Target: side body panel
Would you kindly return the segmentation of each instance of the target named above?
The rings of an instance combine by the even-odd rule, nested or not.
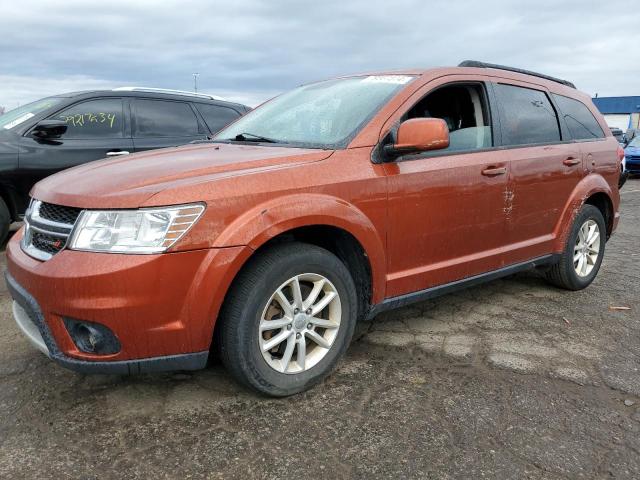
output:
[[[389,214],[387,296],[396,296],[502,267],[505,234],[504,194],[507,184],[507,176],[486,177],[480,172],[489,167],[506,167],[508,163],[505,152],[478,152],[400,162],[385,165],[389,178]]]
[[[577,143],[572,140],[552,102],[549,90],[542,85],[506,78],[494,78],[492,84],[499,83],[532,90],[544,95],[549,103],[550,114],[556,117],[557,130],[560,140],[550,144],[513,146],[502,146],[509,155],[510,167],[509,187],[505,194],[506,205],[506,233],[508,244],[506,263],[510,264],[520,262],[547,254],[551,252],[555,227],[560,219],[565,203],[584,175],[581,151]],[[505,129],[505,115],[509,105],[497,104],[501,117],[500,126]]]
[[[15,143],[16,135],[10,132],[0,132],[0,198],[4,199],[10,213],[14,219],[24,211],[25,197],[22,193],[19,187],[18,162],[19,155],[17,146]]]
[[[452,152],[433,152],[417,156],[409,156],[384,164],[389,180],[387,251],[387,297],[394,297],[503,267],[502,255],[505,241],[505,197],[509,168],[508,153],[490,149],[486,151]],[[442,86],[460,82],[476,83],[486,81],[488,77],[473,75],[450,75],[427,82],[407,99],[387,121],[382,130],[381,139],[398,124],[404,114],[425,95]],[[483,172],[490,169],[499,169],[503,174],[486,177]]]

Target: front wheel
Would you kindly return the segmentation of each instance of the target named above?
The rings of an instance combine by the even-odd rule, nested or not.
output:
[[[588,286],[595,278],[599,270],[604,255],[606,240],[606,225],[602,214],[599,209],[589,204],[583,206],[574,221],[573,226],[566,243],[564,251],[557,264],[553,265],[547,273],[547,279],[554,285],[571,290],[579,290]]]
[[[216,339],[223,363],[235,379],[246,386],[270,396],[287,396],[307,389],[319,382],[331,372],[346,350],[353,334],[357,316],[357,299],[355,285],[347,268],[335,255],[320,247],[299,243],[276,245],[257,255],[239,275],[226,298],[220,317],[221,324]]]

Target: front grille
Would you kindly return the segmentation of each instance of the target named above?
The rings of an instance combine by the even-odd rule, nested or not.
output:
[[[42,202],[39,208],[39,214],[41,218],[55,222],[73,225],[83,209],[78,208],[63,206]]]
[[[21,245],[23,250],[29,255],[40,260],[48,260],[65,248],[67,241],[82,210],[78,208],[62,206],[33,200],[25,216],[25,230]]]
[[[59,252],[64,246],[67,239],[35,231],[32,234],[31,242],[34,247],[39,250],[48,254],[53,255]]]
[[[630,161],[636,163],[636,162],[640,162],[640,156],[636,155],[627,155],[626,157],[626,161]]]

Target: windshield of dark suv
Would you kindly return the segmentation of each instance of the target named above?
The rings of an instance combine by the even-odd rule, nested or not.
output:
[[[299,87],[272,100],[252,111],[213,137],[215,141],[233,141],[273,143],[316,148],[343,148],[374,114],[395,94],[415,78],[409,75],[379,75],[346,78],[326,81]]]
[[[63,99],[55,97],[49,97],[13,109],[0,116],[0,128],[9,130],[25,122],[36,115],[60,103]]]

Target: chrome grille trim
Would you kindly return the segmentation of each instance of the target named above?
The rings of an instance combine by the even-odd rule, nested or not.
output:
[[[73,231],[75,223],[73,224],[63,223],[44,218],[40,214],[41,201],[32,199],[24,218],[25,229],[21,244],[22,250],[27,254],[32,257],[42,261],[47,261],[66,247],[67,242]],[[56,249],[53,253],[42,249],[37,246],[34,241],[34,232],[48,237],[52,237],[61,241],[59,248],[55,245],[51,245],[51,249]],[[42,239],[37,240],[42,242]]]
[[[52,229],[40,227],[37,223],[29,222],[30,229],[45,234],[62,238],[67,238],[71,232],[71,230],[61,231],[57,231]]]
[[[40,216],[39,209],[41,203],[40,201],[34,201],[35,204],[37,202],[37,207],[33,209],[30,219],[30,223],[34,224],[38,224],[47,227],[52,231],[60,233],[64,233],[69,234],[73,228],[73,224],[69,224],[63,223],[58,222],[47,219]]]

